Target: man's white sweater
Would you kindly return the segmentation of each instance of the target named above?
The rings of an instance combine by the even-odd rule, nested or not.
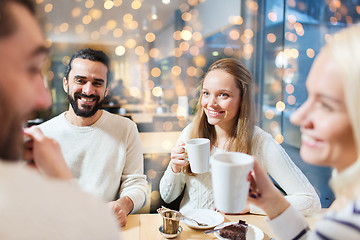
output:
[[[103,111],[101,116],[92,126],[79,127],[71,124],[65,117],[66,112],[40,125],[39,126],[45,135],[56,139],[59,143],[66,161],[74,176],[83,190],[97,195],[106,201],[112,201],[125,196],[130,197],[134,204],[134,208],[132,212],[136,212],[145,204],[148,193],[148,188],[146,177],[143,173],[143,159],[142,148],[136,124],[129,119]]]

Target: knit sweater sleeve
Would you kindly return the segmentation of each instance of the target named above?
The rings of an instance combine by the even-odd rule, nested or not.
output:
[[[253,152],[256,158],[267,172],[278,184],[285,192],[287,201],[297,210],[305,215],[309,215],[318,212],[321,208],[320,200],[315,190],[306,177],[301,171],[293,162],[282,147],[273,139],[271,135],[258,128],[257,128],[254,141]],[[264,213],[262,210],[252,205],[250,211],[254,213]]]
[[[121,179],[120,197],[128,196],[134,203],[134,207],[132,213],[137,211],[146,203],[149,190],[145,175],[143,173],[143,161],[142,148],[139,134],[135,124],[132,122],[130,122],[130,129],[127,141],[126,156],[126,160]]]
[[[169,203],[173,201],[178,197],[180,196],[185,186],[185,176],[182,172],[178,173],[174,173],[171,168],[170,163],[169,164],[162,178],[161,179],[159,187],[161,198],[167,203]],[[181,141],[184,142],[189,139],[189,135],[191,128],[191,124],[186,127],[183,130],[178,140],[177,141],[177,146]]]
[[[271,220],[267,219],[267,221],[277,239],[281,240],[294,239],[304,240],[305,239],[309,240],[332,239],[360,239],[360,200],[355,201],[350,203],[341,210],[335,211],[327,210],[322,220],[319,221],[314,228],[310,231],[306,220],[302,214],[295,210],[295,209],[292,205],[277,217]]]

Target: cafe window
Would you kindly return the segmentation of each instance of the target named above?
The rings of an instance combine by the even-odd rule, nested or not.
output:
[[[68,109],[68,101],[62,86],[62,80],[65,68],[72,54],[80,48],[90,47],[105,51],[111,59],[112,87],[104,107],[108,111],[131,118],[138,126],[143,143],[145,160],[145,171],[151,184],[151,211],[161,202],[157,186],[169,160],[169,153],[181,131],[192,120],[198,96],[197,87],[208,67],[216,60],[227,57],[237,58],[244,62],[251,72],[255,83],[255,98],[257,118],[257,124],[272,135],[278,142],[297,149],[300,145],[300,130],[289,122],[289,117],[305,100],[307,95],[304,83],[313,61],[323,45],[332,39],[331,34],[348,25],[359,21],[360,11],[360,1],[348,0],[269,0],[265,1],[245,0],[205,0],[137,1],[141,5],[132,6],[132,1],[107,0],[103,1],[81,0],[69,1],[37,0],[39,13],[52,52],[44,74],[52,93],[53,105],[49,111],[39,115],[46,120]],[[320,169],[320,171],[330,175],[329,169]],[[331,204],[331,197],[327,197],[329,201],[322,206]]]

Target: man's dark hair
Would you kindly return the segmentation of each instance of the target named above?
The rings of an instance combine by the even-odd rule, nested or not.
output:
[[[88,49],[83,49],[79,50],[73,54],[66,68],[65,73],[65,77],[68,81],[68,77],[70,72],[72,68],[72,64],[73,60],[77,58],[81,59],[85,59],[97,62],[100,62],[104,64],[107,68],[107,77],[106,86],[109,86],[111,79],[110,71],[109,66],[110,61],[108,57],[103,51],[91,49],[92,48],[86,48]]]
[[[31,0],[0,0],[0,38],[2,38],[11,35],[16,30],[17,24],[11,10],[10,9],[10,4],[12,3],[19,4],[23,6],[27,9],[34,15],[35,15],[35,5],[33,1]]]

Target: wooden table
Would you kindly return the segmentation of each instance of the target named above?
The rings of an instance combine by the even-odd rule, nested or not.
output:
[[[121,238],[127,240],[155,240],[166,239],[159,233],[159,228],[162,224],[162,217],[158,214],[135,214],[128,217],[128,221],[126,227],[122,228]],[[265,236],[264,239],[268,240],[275,236],[274,235],[265,220],[266,217],[262,215],[247,214],[245,215],[224,215],[225,222],[236,222],[240,219],[259,228],[263,231]],[[184,223],[180,221],[180,225],[181,225],[183,229],[182,233],[175,239],[186,239],[190,240],[201,239],[217,239],[213,233],[209,234],[203,234],[203,230],[198,230],[190,228]],[[313,217],[311,218],[307,218],[309,223],[310,227],[313,227],[319,218],[317,217]]]

